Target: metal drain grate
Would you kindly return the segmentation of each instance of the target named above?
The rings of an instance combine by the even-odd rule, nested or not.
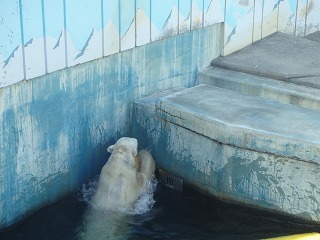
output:
[[[177,191],[182,192],[183,190],[183,180],[161,169],[158,169],[158,179],[160,183],[161,184],[173,189]]]

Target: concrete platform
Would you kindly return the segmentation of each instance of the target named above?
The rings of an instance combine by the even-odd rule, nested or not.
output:
[[[316,32],[311,33],[305,36],[305,38],[309,40],[319,42],[320,44],[320,31],[316,31]]]
[[[320,112],[294,106],[295,105],[282,104],[278,102],[250,96],[232,91],[207,85],[200,85],[195,87],[181,91],[159,99],[156,104],[156,109],[163,119],[194,132],[200,134],[220,143],[261,152],[267,152],[275,155],[293,158],[315,163],[320,165]]]
[[[218,58],[212,61],[212,65],[218,67],[250,74],[289,82],[293,82],[298,84],[320,88],[320,43],[278,32],[263,39],[246,48],[228,56]]]
[[[320,222],[320,212],[319,206],[320,192],[316,189],[320,182],[320,177],[318,173],[320,169],[320,112],[272,100],[261,98],[207,85],[201,85],[189,89],[167,92],[136,101],[134,107],[134,119],[132,129],[133,136],[138,138],[140,146],[151,150],[159,166],[184,179],[186,183],[194,186],[202,191],[226,200],[286,214],[309,221]]]
[[[213,60],[212,66],[200,72],[198,79],[201,85],[187,89],[175,89],[138,100],[134,104],[133,112],[132,135],[139,140],[140,146],[151,149],[158,166],[184,179],[186,183],[193,186],[206,193],[226,200],[281,213],[320,224],[320,192],[318,188],[320,182],[320,43],[279,33],[277,33],[231,55]]]
[[[286,82],[259,76],[216,67],[209,67],[199,73],[199,83],[211,85],[218,87],[235,91],[254,96],[258,96],[263,98],[276,100],[282,103],[291,104],[311,109],[320,110],[320,89]]]

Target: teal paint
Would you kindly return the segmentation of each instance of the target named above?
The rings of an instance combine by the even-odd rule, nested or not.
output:
[[[201,118],[206,118],[205,114],[199,117],[198,122],[183,114],[193,111],[188,108],[183,108],[181,102],[177,101],[176,112],[172,111],[167,114],[161,113],[165,104],[161,105],[165,100],[158,99],[180,90],[171,90],[171,92],[160,93],[135,101],[133,111],[132,136],[138,139],[141,148],[149,149],[159,167],[183,179],[185,183],[193,186],[201,191],[225,200],[284,214],[311,222],[320,223],[320,217],[319,204],[320,192],[315,189],[320,179],[318,173],[320,169],[318,160],[307,162],[306,158],[313,154],[319,156],[319,151],[314,151],[303,159],[299,159],[289,154],[285,150],[277,154],[272,153],[273,149],[265,147],[263,151],[253,144],[251,148],[244,148],[239,141],[232,142],[231,138],[238,138],[236,131],[227,141],[219,141],[219,132],[214,127],[210,128]],[[197,130],[201,126],[206,125],[208,131],[204,133]],[[205,99],[199,95],[198,103]],[[216,132],[214,136],[207,134],[212,131]],[[194,123],[194,127],[190,127],[190,123]],[[172,120],[175,118],[182,122]]]
[[[181,86],[188,87],[197,83],[198,70],[209,66],[212,59],[220,56],[220,42],[222,23],[194,31],[161,41],[155,42],[147,45],[52,73],[0,89],[0,200],[0,229],[4,229],[25,218],[38,209],[54,202],[66,194],[75,190],[84,182],[98,174],[109,155],[105,149],[120,137],[130,135],[130,128],[132,121],[132,107],[134,99],[162,90]]]

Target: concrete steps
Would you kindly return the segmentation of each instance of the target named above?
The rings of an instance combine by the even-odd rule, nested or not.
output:
[[[241,72],[234,71],[213,66],[200,72],[199,77],[199,84],[206,84],[218,87],[235,91],[246,94],[263,98],[276,100],[282,103],[291,104],[311,109],[320,110],[320,89],[286,82]]]
[[[235,71],[242,72],[258,76],[294,83],[311,87],[320,88],[320,43],[278,32],[267,37],[239,51],[225,57],[220,57],[213,60],[211,65],[218,67]]]
[[[303,39],[298,39],[282,34],[276,34],[232,55],[214,60],[213,66],[200,73],[199,78],[200,85],[187,89],[175,89],[138,100],[134,103],[132,134],[139,140],[140,146],[151,149],[158,165],[168,171],[184,179],[186,183],[192,185],[209,194],[231,201],[286,214],[309,221],[320,223],[320,192],[318,188],[320,181],[320,90],[317,86],[320,73],[320,55],[314,55],[312,51],[319,51],[314,44],[320,44]],[[309,59],[300,59],[303,66],[312,66],[308,70],[293,62],[295,54],[308,58],[304,51],[310,51]],[[304,46],[310,42],[310,48],[284,54],[289,49]],[[311,77],[314,84],[310,84]]]
[[[304,161],[320,164],[320,111],[316,111],[261,98],[207,85],[200,85],[195,87],[187,89],[168,95],[157,100],[155,106],[157,114],[164,120],[182,127],[220,143],[251,150],[270,153],[278,156],[287,157]]]

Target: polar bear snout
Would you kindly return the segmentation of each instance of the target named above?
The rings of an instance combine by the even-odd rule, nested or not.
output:
[[[131,152],[130,149],[127,148],[123,146],[120,146],[116,148],[112,151],[112,155],[122,155],[127,152],[129,152],[127,151]]]
[[[116,162],[118,162],[120,161],[124,163],[127,167],[132,168],[136,168],[135,157],[133,152],[129,149],[123,146],[118,146],[120,147],[115,148],[112,153],[110,159],[110,160],[115,162],[115,163],[113,164],[117,164]]]

